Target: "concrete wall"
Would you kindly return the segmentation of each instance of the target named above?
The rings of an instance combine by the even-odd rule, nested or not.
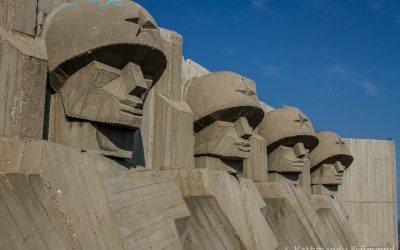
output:
[[[374,247],[397,247],[398,242],[397,215],[396,174],[396,166],[395,143],[391,141],[370,140],[346,139],[346,143],[355,159],[353,163],[344,176],[343,184],[339,190],[339,197],[350,218],[350,222],[359,242],[359,246]]]

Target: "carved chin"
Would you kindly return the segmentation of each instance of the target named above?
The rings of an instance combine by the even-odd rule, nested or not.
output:
[[[232,154],[231,154],[230,158],[235,159],[241,160],[250,158],[251,147],[241,146],[235,146],[235,147]]]
[[[334,176],[327,178],[323,178],[323,180],[321,182],[322,185],[341,185],[342,183],[342,177]],[[316,184],[315,183],[312,183],[312,184]],[[317,184],[318,184],[320,183],[316,183]]]
[[[132,158],[134,141],[134,131],[136,130],[130,129],[126,129],[118,127],[97,124],[97,130],[96,137],[98,146],[100,150],[100,154],[108,156],[112,156],[118,158],[122,158],[127,159]]]

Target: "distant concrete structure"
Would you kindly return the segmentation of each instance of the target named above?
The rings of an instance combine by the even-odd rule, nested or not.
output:
[[[392,247],[397,244],[396,168],[394,142],[350,139],[342,140],[335,134],[316,133],[309,119],[297,108],[274,109],[258,100],[255,82],[234,72],[211,72],[190,59],[184,60],[182,35],[160,28],[147,10],[130,0],[0,0],[0,249],[239,249],[262,250],[312,248]]]
[[[398,240],[397,213],[397,193],[395,144],[393,141],[379,140],[344,139],[349,148],[350,152],[354,157],[354,161],[349,170],[344,173],[343,184],[339,188],[338,196],[341,203],[347,212],[349,216],[350,223],[359,242],[359,246],[377,248],[397,246]]]

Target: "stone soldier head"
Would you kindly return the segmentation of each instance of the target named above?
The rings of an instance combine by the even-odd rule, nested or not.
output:
[[[164,54],[161,49],[161,38],[160,31],[155,21],[143,7],[129,0],[122,0],[113,2],[91,1],[79,1],[63,5],[47,18],[44,35],[48,52],[49,82],[52,89],[60,96],[67,123],[72,123],[54,133],[59,137],[66,137],[61,142],[99,151],[103,154],[118,157],[129,158],[132,150],[132,132],[139,127],[141,121],[143,106],[148,90],[158,81],[166,67],[167,62]]]
[[[350,166],[353,161],[353,159],[344,141],[336,134],[332,132],[317,132],[317,136],[320,142],[318,146],[314,151],[310,153],[311,173],[311,182],[313,193],[320,194],[334,194],[337,190],[339,185],[341,185],[344,171]]]
[[[259,103],[254,82],[237,74],[229,72],[219,72],[217,73],[211,73],[204,76],[192,79],[188,84],[186,96],[186,100],[189,104],[194,114],[194,132],[196,133],[195,146],[195,157],[211,157],[229,161],[241,161],[250,157],[250,144],[249,139],[252,135],[254,130],[261,121],[264,114]]]
[[[300,180],[300,174],[304,171],[305,164],[309,164],[308,157],[309,152],[313,150],[318,145],[318,141],[313,127],[308,117],[299,110],[295,108],[284,107],[286,108],[275,109],[265,114],[264,119],[258,128],[258,133],[265,138],[267,146],[269,179],[272,181],[283,181],[298,185]]]

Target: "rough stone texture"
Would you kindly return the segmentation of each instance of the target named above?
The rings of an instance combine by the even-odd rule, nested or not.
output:
[[[209,125],[214,121],[224,121],[235,122],[238,118],[243,117],[247,118],[251,127],[254,129],[262,120],[264,113],[258,100],[254,81],[233,72],[214,72],[203,76],[193,78],[187,85],[187,91],[185,91],[185,99],[191,107],[194,114],[194,118],[196,123],[195,130],[197,132]]]
[[[36,35],[37,18],[38,0],[0,0],[0,26],[9,31],[13,31],[15,33],[30,37],[35,37]]]
[[[338,246],[324,223],[319,217],[313,205],[310,193],[285,182],[268,183],[266,182],[258,182],[256,185],[267,206],[264,212],[265,219],[270,225],[274,225],[272,228],[282,247],[294,248],[295,246],[310,247],[308,246],[319,247],[329,247]]]
[[[39,12],[43,12],[45,15],[49,15],[51,12],[53,10],[59,6],[60,6],[60,4],[67,2],[64,0],[38,0],[38,8]]]
[[[275,109],[267,104],[267,103],[260,101],[262,108],[263,109],[265,113],[267,113]]]
[[[28,211],[32,218],[43,217],[46,212],[50,223],[54,221],[57,232],[52,232],[50,225],[47,231],[34,232],[34,238],[24,238],[14,242],[12,236],[1,243],[12,248],[13,244],[29,245],[29,249],[55,249],[42,240],[49,238],[49,242],[53,244],[63,244],[65,248],[70,249],[69,245],[77,245],[84,249],[137,249],[156,248],[179,249],[180,245],[179,235],[174,221],[190,216],[175,181],[171,177],[156,175],[149,171],[130,171],[123,168],[118,164],[100,155],[85,153],[69,147],[44,141],[24,141],[13,139],[2,138],[0,142],[3,159],[0,163],[0,170],[3,174],[1,182],[7,189],[2,188],[2,196],[10,195],[17,199],[21,199],[20,188],[26,193],[36,193],[42,199],[43,209]],[[25,213],[29,209],[28,205],[13,207],[14,214],[8,216],[18,220],[16,225],[21,235],[32,234],[34,225],[25,220],[18,217],[18,213]],[[6,206],[2,206],[1,213],[9,213],[7,208],[14,204],[7,201]],[[31,195],[32,202],[38,202],[34,195]],[[17,176],[10,181],[8,176]],[[15,154],[16,148],[20,154]],[[32,179],[33,184],[29,184]]]
[[[343,185],[339,188],[338,197],[349,216],[351,225],[358,239],[359,246],[376,247],[390,247],[397,246],[397,223],[396,170],[395,143],[390,141],[351,139],[344,139],[351,153],[354,157],[354,162],[347,172],[345,172],[343,179]]]
[[[73,1],[56,10],[46,18],[42,36],[46,41],[48,52],[48,66],[51,73],[59,74],[61,69],[63,74],[71,75],[84,66],[94,60],[104,63],[116,68],[121,69],[130,62],[140,65],[144,74],[152,76],[155,84],[163,72],[167,62],[162,50],[160,31],[154,19],[144,8],[132,1],[126,0],[105,4],[101,1]]]
[[[184,89],[182,90],[186,89],[186,85],[189,81],[190,80],[196,77],[200,77],[210,73],[210,71],[205,68],[197,63],[191,60],[192,59],[188,59],[184,61],[183,62],[182,69],[184,85]]]
[[[319,217],[330,233],[330,238],[335,241],[334,246],[341,246],[344,248],[350,248],[358,245],[357,239],[350,225],[346,211],[342,208],[337,199],[332,198],[331,196],[325,195],[313,195],[312,202],[314,206]]]
[[[43,180],[40,175],[34,174],[29,175],[23,174],[3,174],[0,178],[0,214],[1,218],[0,223],[0,249],[82,249],[74,236],[66,217],[56,206],[44,185]]]
[[[250,179],[254,181],[258,181],[263,182],[268,181],[267,153],[266,148],[266,143],[264,139],[260,135],[254,134],[250,139],[251,148],[250,157],[244,160],[243,173],[243,177]]]
[[[129,0],[103,2],[99,1],[75,1],[65,4],[63,0],[0,0],[0,249],[267,249],[305,247],[391,246],[396,243],[396,194],[394,145],[388,142],[350,140],[350,150],[357,160],[345,177],[338,199],[323,195],[311,196],[310,166],[307,156],[315,142],[314,133],[308,118],[295,108],[284,122],[276,120],[257,128],[264,113],[270,116],[279,112],[258,101],[254,82],[233,72],[212,73],[190,60],[183,61],[181,36],[171,31],[158,29],[155,21],[145,9]],[[283,176],[276,173],[267,174],[269,170],[286,169],[287,160],[305,165],[295,186],[283,181]],[[139,117],[133,120],[116,119],[118,110],[110,111],[114,101]],[[290,151],[284,149],[273,155],[268,148],[289,147]],[[203,81],[194,91],[189,88],[197,81]]]
[[[241,240],[237,235],[229,220],[223,212],[217,201],[214,197],[206,196],[199,196],[197,197],[190,197],[185,199],[187,205],[191,213],[186,230],[183,234],[183,242],[182,242],[184,249],[241,249],[246,249]]]
[[[13,35],[0,30],[0,136],[13,136],[21,138],[27,138],[42,139],[44,115],[46,85],[47,71],[46,61],[36,56],[26,54],[25,51],[31,49],[35,49],[35,45],[33,39],[28,39]]]
[[[167,176],[157,175],[151,171],[140,171],[138,172],[125,173],[117,175],[114,173],[106,175],[102,180],[111,208],[115,215],[115,220],[122,239],[123,240],[125,249],[181,249],[181,244],[175,221],[191,216],[189,212],[174,179]]]
[[[245,249],[276,249],[278,243],[270,227],[265,220],[262,211],[266,206],[256,187],[252,181],[242,178],[237,179],[229,174],[224,172],[207,169],[198,169],[194,170],[188,170],[172,171],[168,174],[175,176],[183,196],[187,202],[192,216],[189,220],[186,230],[181,230],[181,239],[184,245],[188,249],[197,248],[203,246],[210,245],[210,241],[227,246],[232,245],[240,241],[241,245],[236,245],[240,250],[242,243]],[[213,231],[208,231],[204,229],[205,223],[215,224],[221,222],[227,224],[220,233],[214,235]],[[214,209],[212,214],[203,215],[207,218],[197,219],[205,213],[198,207],[202,206],[206,209]],[[211,246],[211,249],[222,249],[215,246]],[[201,234],[205,234],[204,238],[199,238]],[[218,227],[213,229],[218,230]]]
[[[193,149],[194,144],[193,127],[193,115],[189,106],[183,99],[182,92],[182,37],[174,32],[162,29],[161,32],[163,50],[167,57],[168,64],[167,68],[156,86],[150,92],[144,107],[144,117],[141,125],[140,134],[134,139],[142,141],[144,156],[146,167],[154,170],[161,169],[187,169],[194,168]]]

